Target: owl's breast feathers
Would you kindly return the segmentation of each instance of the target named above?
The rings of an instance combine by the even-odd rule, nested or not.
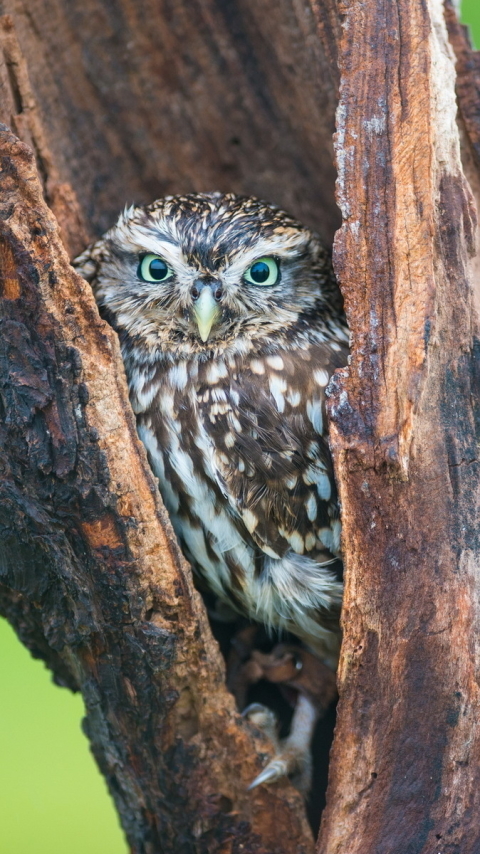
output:
[[[249,197],[218,193],[192,194],[162,198],[149,205],[126,208],[113,228],[75,260],[76,268],[91,282],[101,312],[119,334],[139,435],[144,443],[174,527],[186,555],[211,590],[257,621],[290,630],[305,641],[323,658],[334,664],[339,635],[338,622],[342,585],[337,573],[340,538],[338,503],[326,433],[324,390],[334,369],[346,364],[348,343],[341,298],[328,255],[317,235],[274,205]]]
[[[326,438],[324,390],[334,369],[346,363],[347,345],[337,341],[315,341],[261,355],[251,350],[249,354],[201,361],[195,359],[130,367],[129,374],[133,406],[137,413],[139,434],[145,444],[173,525],[193,566],[219,596],[267,624],[288,629],[306,640],[325,659],[333,655],[338,641],[335,627],[341,602],[341,583],[335,572],[335,560],[340,550],[340,521],[332,464]]]

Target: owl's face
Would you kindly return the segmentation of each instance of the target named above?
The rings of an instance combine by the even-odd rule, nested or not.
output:
[[[228,347],[242,348],[242,342],[268,338],[295,325],[301,317],[319,309],[326,298],[331,276],[325,253],[316,236],[282,211],[251,198],[216,193],[164,198],[147,207],[132,207],[124,212],[117,223],[98,244],[77,260],[80,272],[93,282],[97,300],[119,333],[141,342],[148,350],[192,354],[223,350]]]

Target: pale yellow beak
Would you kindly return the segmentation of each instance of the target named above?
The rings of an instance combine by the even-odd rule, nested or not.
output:
[[[213,296],[211,289],[208,286],[203,288],[197,300],[193,305],[193,311],[197,324],[200,336],[203,342],[207,341],[213,325],[219,317],[220,313],[220,309]]]

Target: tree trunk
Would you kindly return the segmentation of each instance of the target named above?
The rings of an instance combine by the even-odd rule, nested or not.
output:
[[[468,119],[457,124],[454,61],[440,0],[420,3],[403,0],[390,4],[372,0],[364,4],[340,3],[345,19],[339,60],[342,78],[337,135],[337,155],[343,224],[335,239],[335,264],[346,302],[353,343],[351,365],[337,377],[330,399],[332,441],[341,496],[347,571],[343,617],[344,639],[339,677],[340,696],[328,799],[318,851],[322,854],[381,852],[472,854],[480,850],[479,679],[479,543],[478,539],[479,467],[477,456],[479,417],[479,379],[477,221],[474,193],[478,190],[478,174],[467,133]],[[447,7],[452,39],[459,53],[467,49],[451,8]],[[354,49],[362,33],[362,61]],[[465,115],[465,90],[459,103]],[[462,80],[469,89],[474,80]]]
[[[441,0],[349,1],[245,0],[193,3],[186,0],[86,0],[81,6],[62,0],[4,0],[0,31],[2,116],[19,139],[6,129],[0,133],[1,346],[0,361],[1,499],[0,607],[33,653],[45,659],[59,683],[84,693],[88,736],[116,803],[132,852],[149,852],[311,852],[312,844],[299,797],[286,782],[246,792],[272,748],[259,732],[240,719],[224,686],[223,665],[188,568],[182,560],[136,433],[115,335],[99,318],[90,290],[69,267],[49,202],[71,256],[110,225],[126,201],[147,201],[170,192],[218,189],[255,194],[282,205],[331,241],[340,221],[335,203],[332,134],[340,79],[336,150],[343,224],[335,241],[335,261],[352,331],[352,363],[334,382],[330,400],[332,439],[343,510],[346,583],[339,711],[328,798],[318,850],[322,854],[478,852],[478,626],[476,404],[477,367],[476,200],[480,198],[478,64],[449,5],[446,10],[450,44]],[[457,55],[460,119],[456,122],[454,46]]]

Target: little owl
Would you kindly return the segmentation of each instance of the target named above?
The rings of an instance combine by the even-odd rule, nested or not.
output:
[[[337,662],[342,584],[339,575],[340,525],[338,501],[328,444],[324,402],[325,388],[333,371],[347,363],[348,335],[340,297],[328,256],[316,235],[278,208],[250,197],[210,193],[166,197],[148,206],[127,208],[114,227],[75,260],[76,269],[92,284],[101,311],[119,335],[136,423],[182,549],[196,572],[219,599],[257,622],[292,633],[332,669]],[[278,764],[256,783],[292,769]]]

